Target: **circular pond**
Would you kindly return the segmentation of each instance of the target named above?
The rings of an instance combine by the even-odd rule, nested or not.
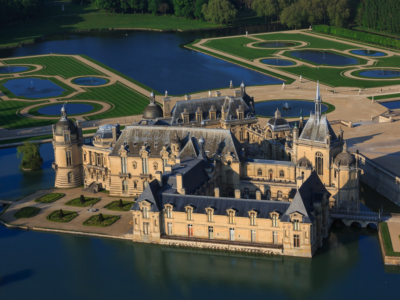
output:
[[[93,106],[87,104],[73,103],[68,103],[66,106],[68,115],[73,115],[86,113],[92,110]],[[56,105],[51,105],[43,107],[38,110],[38,113],[46,115],[60,115],[61,107],[62,109],[63,104],[54,104]]]
[[[28,67],[20,66],[3,66],[1,67],[0,68],[0,73],[12,73],[21,72],[25,71],[29,69]]]
[[[290,54],[295,57],[300,59],[309,61],[317,64],[337,66],[348,65],[358,64],[360,62],[356,59],[351,57],[344,56],[336,53],[326,51],[312,50],[300,50],[298,51],[291,51]]]
[[[66,90],[62,88],[55,83],[47,79],[33,78],[19,78],[17,79],[12,79],[3,84],[7,89],[17,97],[22,96],[28,98],[42,98],[59,96],[63,94]]]
[[[288,47],[292,47],[296,45],[296,43],[292,42],[275,41],[272,41],[268,42],[263,42],[256,45],[257,47],[272,48],[279,48]]]
[[[283,100],[282,100],[278,100],[276,101],[256,102],[255,105],[256,114],[263,116],[270,117],[274,116],[276,110],[279,109],[281,113],[282,117],[297,117],[301,116],[301,114],[305,115],[309,115],[310,111],[314,112],[315,108],[315,103],[312,101]],[[328,110],[328,106],[321,104],[321,111],[324,112]]]
[[[376,51],[372,50],[365,49],[361,49],[359,50],[355,50],[349,51],[353,54],[365,56],[376,56],[374,57],[383,56],[387,55],[383,52]]]
[[[372,70],[368,70],[359,72],[359,75],[364,77],[377,78],[391,78],[400,77],[400,70],[374,69]]]
[[[93,77],[82,77],[80,78],[74,79],[73,82],[75,84],[89,86],[95,86],[102,85],[107,83],[107,80],[103,78]]]
[[[277,66],[289,66],[294,65],[294,62],[290,61],[291,60],[277,59],[265,59],[261,60],[262,63]]]

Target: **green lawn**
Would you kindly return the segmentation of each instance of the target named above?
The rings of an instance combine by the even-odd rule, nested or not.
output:
[[[35,198],[35,202],[42,203],[52,203],[56,201],[65,196],[65,194],[61,193],[51,193],[42,196],[36,199]]]
[[[85,201],[83,205],[80,201],[80,197],[79,197],[68,201],[64,204],[70,206],[83,207],[87,207],[95,204],[101,200],[98,198],[89,197],[85,197]]]
[[[91,120],[110,118],[142,114],[144,109],[149,103],[149,98],[133,90],[121,83],[118,82],[110,86],[91,88],[86,88],[87,93],[81,93],[69,99],[74,100],[98,100],[109,103],[115,107],[107,112],[87,117],[86,119]],[[68,99],[63,100],[68,102]]]
[[[49,221],[63,223],[67,223],[71,221],[73,219],[78,216],[78,213],[73,211],[69,211],[63,210],[63,217],[60,216],[60,210],[55,210],[46,217],[47,220]]]
[[[40,56],[36,57],[27,57],[16,59],[4,59],[0,61],[7,64],[17,64],[21,65],[28,64],[36,64],[44,66],[43,69],[35,72],[29,73],[29,76],[37,74],[44,75],[51,75],[55,76],[58,75],[62,77],[67,78],[78,76],[103,75],[104,74],[89,66],[83,63],[71,56]]]
[[[400,93],[398,93],[396,94],[385,95],[379,96],[374,96],[374,100],[380,100],[394,98],[400,97]],[[368,99],[372,100],[372,97],[368,97]]]
[[[118,200],[116,201],[111,202],[104,207],[108,209],[108,210],[119,211],[129,211],[132,206],[135,203],[131,201],[122,201],[122,207],[119,206],[120,200]]]
[[[85,113],[77,114],[68,114],[68,117],[97,112],[97,111],[101,110],[103,106],[97,103],[80,101],[78,102],[71,102],[69,103],[80,104],[85,104],[93,106],[93,109],[90,111]],[[60,116],[60,112],[55,115],[45,115],[38,112],[41,108],[54,105],[58,105],[61,103],[48,103],[50,104],[41,105],[33,108],[28,111],[29,114],[36,116]],[[67,104],[67,108],[68,110],[68,106]]]
[[[87,226],[106,227],[110,226],[114,223],[120,218],[119,216],[109,215],[103,215],[104,220],[102,223],[99,219],[99,215],[94,215],[92,216],[83,222],[83,225]]]
[[[14,217],[17,219],[26,218],[30,218],[35,216],[39,213],[40,209],[41,208],[33,207],[23,207],[25,208],[21,208],[18,212],[14,214]]]
[[[398,67],[399,69],[400,65],[400,57],[398,54],[393,56],[385,58],[379,58],[377,59],[377,63],[373,66],[380,67],[394,67],[392,68]]]
[[[381,232],[381,235],[385,249],[386,255],[389,256],[400,256],[400,252],[394,252],[387,223],[385,222],[381,222],[383,223],[379,223],[379,228]]]

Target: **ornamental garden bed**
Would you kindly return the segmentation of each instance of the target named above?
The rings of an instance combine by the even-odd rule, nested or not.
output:
[[[68,211],[60,209],[61,210],[56,210],[49,214],[46,218],[49,221],[63,223],[67,223],[74,219],[74,218],[78,216],[78,213],[73,211]]]
[[[100,213],[100,214],[92,216],[83,222],[83,225],[87,226],[106,227],[110,226],[114,223],[119,219],[120,219],[120,216],[110,215],[104,215]]]
[[[108,210],[119,211],[129,211],[132,206],[135,203],[132,201],[122,201],[120,198],[120,200],[110,202],[110,203],[108,204],[103,208],[107,208]]]
[[[77,197],[79,198],[75,198],[65,203],[65,205],[71,206],[82,207],[87,207],[95,204],[100,201],[100,198],[86,197],[84,197],[84,201],[81,200],[81,197]]]
[[[18,212],[14,214],[14,216],[16,219],[29,218],[36,216],[39,213],[40,209],[41,208],[33,207],[23,207],[25,208],[21,208]]]
[[[42,196],[36,199],[35,198],[35,202],[42,203],[52,203],[60,199],[66,195],[62,193],[51,193]]]

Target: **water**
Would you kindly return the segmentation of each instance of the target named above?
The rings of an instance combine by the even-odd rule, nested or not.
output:
[[[277,42],[263,42],[256,45],[256,47],[274,48],[292,47],[296,45],[296,43],[290,42],[284,42],[281,41]]]
[[[120,31],[106,31],[68,34],[56,36],[46,41],[18,48],[1,50],[0,57],[14,57],[49,53],[78,54],[84,54],[158,91],[168,90],[170,95],[180,95],[205,90],[211,90],[221,88],[228,88],[231,79],[236,87],[243,81],[248,85],[282,84],[281,80],[236,65],[180,46],[186,44],[197,38],[222,36],[232,34],[245,34],[246,29],[250,33],[265,32],[267,28],[263,26],[256,27],[245,27],[215,31],[180,33],[171,33]]]
[[[3,84],[6,88],[12,92],[16,96],[23,96],[27,98],[38,98],[53,97],[62,95],[65,90],[56,84],[51,81],[47,79],[33,78],[20,78],[16,79],[12,79]]]
[[[360,76],[374,78],[387,78],[400,77],[400,70],[374,69],[375,70],[371,70],[361,71],[359,74]]]
[[[274,116],[276,110],[279,108],[282,117],[299,117],[301,114],[301,109],[304,116],[309,115],[309,112],[315,110],[315,103],[311,101],[306,101],[284,100],[277,100],[279,101],[274,101],[256,102],[255,105],[256,114],[267,117]],[[328,110],[328,106],[321,104],[321,111],[324,112]],[[287,103],[290,109],[286,110],[283,109],[286,103]]]
[[[93,108],[93,106],[88,104],[70,103],[68,103],[66,107],[68,115],[82,114],[91,111]],[[63,104],[57,104],[55,105],[50,105],[39,109],[38,111],[40,114],[49,115],[55,115],[59,116]]]
[[[28,67],[20,66],[3,66],[1,67],[0,68],[0,73],[12,73],[21,72],[25,71],[29,69]]]
[[[72,81],[75,84],[90,86],[95,86],[102,85],[107,83],[107,80],[103,78],[93,77],[80,77],[82,78],[78,78]]]
[[[294,65],[294,62],[290,61],[291,60],[277,59],[264,59],[260,61],[266,64],[278,66],[287,66]]]
[[[25,172],[21,171],[19,167],[20,161],[17,157],[17,148],[12,148],[0,149],[0,183],[1,181],[0,196],[0,200],[13,200],[34,192],[38,190],[54,187],[55,177],[55,173],[51,166],[54,159],[54,151],[51,143],[47,144],[42,144],[40,148],[40,152],[44,162],[40,170]]]
[[[317,64],[326,65],[338,66],[347,65],[357,64],[360,62],[355,58],[353,58],[341,55],[331,52],[315,50],[300,50],[296,51],[291,51],[290,54],[297,58],[301,58],[302,60],[306,60]]]
[[[386,54],[387,53],[377,51],[361,49],[362,50],[355,50],[349,51],[353,54],[365,56],[376,56],[374,57],[385,56]]]
[[[391,102],[382,102],[378,103],[385,107],[391,109],[396,109],[400,108],[400,101],[393,101]]]

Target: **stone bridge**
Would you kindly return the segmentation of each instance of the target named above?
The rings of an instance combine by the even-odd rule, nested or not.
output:
[[[358,211],[336,210],[332,210],[331,213],[331,218],[335,220],[339,220],[343,222],[346,226],[350,226],[353,224],[359,224],[362,228],[366,228],[368,225],[372,227],[376,227],[377,229],[378,224],[381,220],[382,216],[378,213],[372,212]]]

